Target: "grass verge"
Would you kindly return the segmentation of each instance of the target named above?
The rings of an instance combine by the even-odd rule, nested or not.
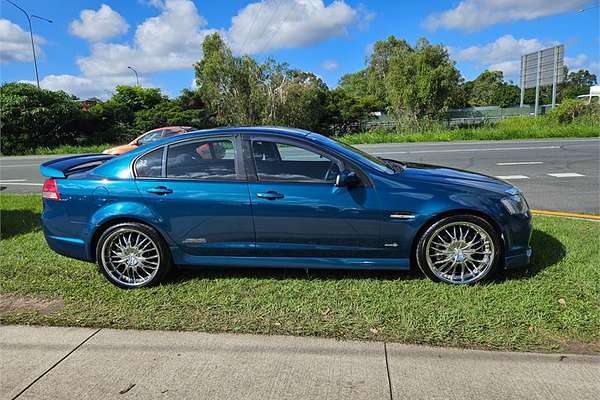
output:
[[[527,139],[562,138],[599,137],[600,131],[597,124],[575,122],[568,124],[561,124],[546,118],[527,118],[523,117],[503,120],[495,124],[480,127],[447,129],[442,128],[429,130],[421,132],[395,132],[375,131],[341,136],[336,138],[348,144],[404,143],[409,142],[438,142],[480,140],[504,140]]]
[[[55,147],[40,147],[36,148],[17,154],[10,154],[13,155],[51,155],[74,154],[96,154],[101,152],[107,149],[116,146],[111,144],[102,144],[98,145],[87,145],[83,146],[75,145],[63,145]]]
[[[544,217],[535,217],[532,244],[534,251],[533,263],[529,268],[508,273],[493,283],[468,287],[453,287],[433,283],[415,273],[385,272],[311,271],[307,276],[303,271],[283,270],[199,269],[181,271],[160,287],[142,290],[125,291],[115,288],[101,276],[94,265],[65,258],[52,252],[46,245],[39,227],[40,197],[35,195],[1,195],[0,200],[1,223],[0,300],[0,324],[33,324],[100,327],[323,336],[336,338],[377,340],[504,350],[579,351],[600,351],[600,251],[595,238],[600,237],[600,223]]]

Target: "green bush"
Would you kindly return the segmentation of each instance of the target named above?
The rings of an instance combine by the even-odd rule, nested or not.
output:
[[[83,112],[79,103],[76,98],[62,91],[52,91],[38,88],[34,85],[23,83],[9,83],[0,87],[0,149],[3,154],[16,154],[35,147],[46,146],[50,143],[57,144],[75,144],[79,135],[88,131],[94,124],[93,117]]]
[[[599,124],[600,129],[600,104],[596,102],[590,103],[586,101],[573,99],[567,99],[553,109],[549,111],[548,116],[552,119],[562,124],[573,123],[594,123]]]

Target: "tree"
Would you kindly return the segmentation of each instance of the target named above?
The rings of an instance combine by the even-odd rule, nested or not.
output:
[[[168,103],[169,99],[161,93],[159,88],[145,88],[138,86],[133,86],[119,85],[111,98],[107,101],[98,103],[90,108],[90,112],[98,122],[96,129],[98,137],[104,142],[108,142],[112,143],[130,140],[142,133],[136,125],[136,114],[139,112],[150,110],[162,104]],[[161,126],[161,125],[151,127],[152,129]]]
[[[391,111],[398,116],[406,117],[416,123],[420,119],[437,119],[442,118],[447,110],[456,104],[456,100],[460,92],[461,75],[450,59],[445,48],[440,45],[432,45],[425,39],[420,39],[414,48],[402,46],[396,50],[389,60],[389,69],[385,78],[386,91]]]
[[[520,89],[511,82],[505,82],[502,71],[490,71],[486,70],[479,75],[476,79],[465,83],[464,88],[468,104],[472,106],[493,106],[508,107],[518,104],[520,100]]]
[[[251,57],[235,57],[217,32],[206,37],[203,43],[203,58],[195,64],[196,83],[202,99],[209,113],[214,116],[214,124],[219,125],[254,125],[260,118],[260,97],[256,90],[261,77],[260,67]]]
[[[0,146],[2,154],[13,154],[26,151],[36,147],[63,144],[74,144],[82,135],[89,134],[86,129],[91,123],[81,108],[80,102],[74,97],[62,91],[52,91],[44,89],[39,89],[34,85],[23,83],[8,83],[0,86]]]
[[[561,101],[568,99],[575,99],[579,95],[588,94],[591,86],[596,85],[597,83],[597,76],[591,73],[587,70],[579,70],[577,71],[568,73],[567,77],[564,83],[560,85],[559,94]]]

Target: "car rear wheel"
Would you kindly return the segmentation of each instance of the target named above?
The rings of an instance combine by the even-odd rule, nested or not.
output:
[[[488,222],[481,218],[473,215],[456,215],[441,219],[430,226],[420,238],[416,250],[416,258],[419,268],[432,280],[455,284],[473,284],[484,280],[492,276],[496,270],[501,251],[500,237],[496,231]]]
[[[110,227],[101,235],[97,247],[97,258],[100,269],[107,279],[116,286],[123,288],[135,288],[151,286],[156,284],[168,273],[171,268],[170,256],[167,248],[159,234],[153,229],[145,225],[137,223],[121,223]]]

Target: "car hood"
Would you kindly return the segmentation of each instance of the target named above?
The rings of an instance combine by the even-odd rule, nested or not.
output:
[[[406,167],[403,172],[398,175],[404,178],[410,178],[423,181],[444,183],[447,184],[457,184],[490,191],[498,193],[516,193],[520,190],[509,183],[494,177],[458,169],[434,165],[415,163],[406,163]]]

